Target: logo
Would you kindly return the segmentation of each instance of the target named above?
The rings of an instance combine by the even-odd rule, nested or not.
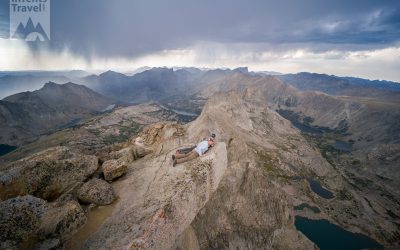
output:
[[[10,39],[19,39],[27,41],[50,41],[50,0],[10,0]]]

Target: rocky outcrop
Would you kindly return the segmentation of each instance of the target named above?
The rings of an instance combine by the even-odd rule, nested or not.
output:
[[[290,200],[280,184],[266,173],[270,164],[277,164],[277,169],[271,166],[273,175],[286,171],[288,166],[278,160],[275,152],[279,147],[293,143],[297,146],[303,145],[304,157],[307,161],[314,157],[323,158],[306,143],[288,121],[284,120],[276,113],[258,104],[247,103],[242,100],[240,94],[234,93],[227,96],[217,96],[205,107],[204,112],[195,122],[186,126],[168,123],[155,125],[145,129],[141,134],[143,141],[153,148],[153,153],[129,164],[129,171],[126,176],[115,184],[119,200],[110,219],[101,226],[97,233],[86,241],[85,248],[94,249],[101,247],[110,247],[138,249],[158,249],[161,245],[164,249],[191,247],[195,249],[240,247],[248,246],[250,248],[277,247],[288,248],[298,242],[305,248],[313,248],[313,244],[294,229]],[[207,136],[211,132],[217,133],[218,142],[209,152],[195,160],[172,167],[171,155],[177,149]],[[335,179],[328,165],[321,160],[321,165],[316,172],[322,176],[330,176]],[[297,152],[283,158],[292,161],[298,160]],[[266,155],[265,150],[271,150],[271,155]],[[264,115],[257,121],[259,113]],[[301,162],[301,166],[305,166],[306,162]],[[295,174],[289,171],[288,176]]]
[[[113,152],[110,153],[110,158],[113,159],[119,159],[126,163],[127,164],[135,160],[135,155],[134,157],[133,151],[131,147],[127,147],[117,151]]]
[[[131,163],[129,167],[129,171],[125,177],[117,182],[113,183],[119,199],[115,206],[112,217],[86,242],[85,247],[89,249],[104,248],[132,248],[155,249],[160,247],[168,249],[173,247],[177,238],[189,225],[198,212],[207,202],[215,191],[227,168],[226,143],[220,142],[206,154],[191,162],[183,163],[173,169],[171,155],[179,145],[179,139],[173,135],[183,130],[178,124],[169,124],[157,131],[161,137],[154,141],[155,150],[153,154],[146,156]]]
[[[114,190],[113,189],[111,185],[105,181],[100,179],[92,179],[87,182],[83,184],[81,188],[78,190],[77,195],[78,199],[83,203],[88,204],[92,203],[98,205],[107,205],[113,202],[115,198]]]
[[[53,200],[73,188],[86,179],[96,171],[98,167],[98,162],[97,157],[93,156],[76,153],[66,147],[54,147],[20,160],[14,162],[8,165],[5,170],[0,173],[0,198],[3,200],[21,195],[31,194],[47,200]]]
[[[29,195],[26,196],[16,197],[0,203],[0,249],[17,249],[20,243],[27,239],[39,229],[43,215],[47,209],[46,201]]]
[[[53,203],[49,203],[42,199],[29,195],[9,199],[0,203],[0,249],[32,248],[35,243],[34,249],[50,249],[62,246],[62,242],[69,238],[81,226],[86,222],[86,216],[79,203],[73,200],[60,201]]]
[[[210,98],[199,118],[188,126],[188,136],[194,140],[202,134],[212,131],[216,133],[219,140],[223,140],[228,143],[227,154],[229,169],[225,174],[214,194],[204,207],[199,211],[189,227],[181,235],[177,243],[177,248],[182,248],[186,237],[194,238],[199,244],[198,248],[205,249],[313,249],[314,245],[294,228],[293,222],[294,218],[291,206],[291,197],[285,192],[284,184],[299,171],[299,173],[309,171],[321,176],[329,176],[333,179],[337,179],[329,164],[311,147],[307,143],[290,124],[276,113],[256,100],[246,100],[247,90],[220,94]],[[316,169],[310,170],[308,162],[313,159],[318,159],[320,165]],[[295,148],[302,152],[303,157],[299,157],[298,153],[281,150],[290,147]],[[296,165],[297,170],[290,168],[289,165]]]
[[[253,248],[276,247],[289,248],[299,242],[305,248],[313,248],[313,244],[294,229],[290,199],[279,184],[267,174],[265,164],[277,164],[277,169],[271,170],[273,175],[287,171],[287,165],[279,161],[275,152],[284,145],[302,146],[304,161],[301,166],[314,157],[320,159],[321,166],[315,171],[322,176],[330,176],[335,179],[329,165],[313,150],[290,124],[276,113],[261,105],[244,102],[239,93],[232,93],[226,96],[218,96],[210,100],[203,113],[196,121],[186,126],[170,124],[155,125],[144,130],[140,136],[153,148],[153,153],[130,164],[130,171],[124,179],[116,183],[119,199],[111,219],[102,226],[97,233],[87,241],[85,247],[91,249],[107,246],[130,248],[157,249],[160,245],[167,249],[174,247],[181,248],[189,246],[195,249],[213,248],[245,247]],[[207,136],[211,132],[216,132],[218,140],[217,145],[204,155],[193,161],[182,164],[172,168],[171,154],[178,148]],[[294,161],[300,159],[295,152],[283,158],[287,161]],[[265,149],[271,151],[271,156],[264,153]],[[107,239],[106,235],[119,235]],[[289,170],[288,176],[295,174]],[[257,115],[263,113],[262,119]]]
[[[173,138],[177,139],[181,136],[185,136],[186,128],[176,123],[166,122],[161,122],[163,123],[158,123],[151,126],[146,127],[139,135],[141,140],[135,141],[135,145],[151,145],[152,148],[155,149],[161,144],[159,143],[165,142],[165,138]]]
[[[271,181],[267,179],[263,170],[249,165],[244,171],[236,172],[239,178],[236,183],[232,176],[230,176],[230,184],[227,179],[221,183],[219,189],[203,209],[198,213],[191,226],[201,249],[263,249],[267,248],[276,249],[314,249],[313,244],[292,227],[293,217],[290,205],[288,203],[288,197],[282,190]]]
[[[355,168],[347,167],[341,171],[341,165],[331,165],[321,154],[309,140],[304,138],[290,123],[268,107],[269,103],[264,100],[264,94],[257,88],[250,86],[241,91],[217,94],[210,98],[201,115],[188,126],[188,135],[193,141],[202,133],[209,131],[216,132],[218,138],[228,142],[228,162],[229,168],[211,199],[199,213],[191,224],[192,229],[201,249],[225,249],[229,248],[250,249],[268,248],[299,249],[311,249],[316,246],[294,228],[294,212],[292,208],[294,202],[314,204],[322,211],[317,215],[340,225],[347,225],[346,229],[367,235],[381,242],[386,242],[391,245],[398,240],[398,230],[392,220],[377,207],[396,207],[380,197],[373,197],[372,193],[378,190],[381,195],[385,196],[389,193],[376,186],[376,182],[370,182],[363,176],[349,174]],[[306,178],[317,179],[326,188],[335,194],[335,198],[328,201],[309,188]],[[396,154],[392,154],[388,161],[396,159]],[[365,166],[356,162],[360,167]],[[395,196],[391,196],[396,203]]]
[[[105,180],[110,181],[111,181],[121,176],[127,172],[127,167],[126,163],[122,160],[108,160],[103,163],[102,167]]]
[[[66,239],[72,235],[76,230],[86,222],[86,215],[81,207],[78,202],[70,200],[72,201],[63,202],[54,204],[45,214],[43,218],[42,223],[38,231],[39,237],[43,239],[50,238],[58,238],[62,240]]]

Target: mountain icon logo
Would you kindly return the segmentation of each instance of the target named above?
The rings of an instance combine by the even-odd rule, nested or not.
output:
[[[27,41],[49,41],[49,39],[40,22],[39,21],[35,27],[34,25],[31,18],[30,18],[25,26],[20,22],[12,38],[17,39],[21,39]]]

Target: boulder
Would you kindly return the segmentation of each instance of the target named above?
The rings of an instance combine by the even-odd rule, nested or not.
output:
[[[107,160],[109,161],[105,161],[102,166],[105,180],[110,181],[114,180],[116,178],[121,176],[127,172],[127,165],[121,160]]]
[[[134,146],[133,151],[137,158],[140,158],[145,156],[146,155],[151,153],[153,151],[150,148],[146,147],[142,138],[143,137],[136,137],[133,144]]]
[[[94,156],[76,153],[65,147],[54,147],[38,153],[20,160],[10,163],[4,171],[0,172],[0,199],[4,200],[21,195],[31,194],[38,197],[48,200],[54,200],[64,193],[75,187],[86,179],[95,172],[98,167],[98,159]]]
[[[41,220],[47,208],[47,201],[28,195],[27,196],[17,197],[4,201],[0,203],[0,249],[9,249],[18,248],[18,245],[27,239],[36,232],[40,225]]]
[[[145,146],[141,145],[133,145],[114,152],[110,153],[110,158],[113,159],[119,159],[123,161],[127,164],[137,159],[141,158],[150,153],[151,153],[151,150],[147,149]]]
[[[83,184],[83,185],[78,191],[78,199],[82,202],[87,204],[92,203],[99,205],[107,205],[113,202],[115,198],[115,194],[113,189],[111,185],[105,181],[100,179],[92,179],[87,182]]]
[[[146,155],[151,153],[152,151],[143,145],[135,145],[131,147],[132,152],[135,158],[136,159],[144,157]]]
[[[139,138],[136,142],[136,138],[134,144],[139,143],[145,143],[148,145],[152,145],[159,142],[161,140],[162,136],[162,130],[165,125],[164,123],[157,123],[159,124],[154,124],[147,127],[140,133],[140,140]]]
[[[144,157],[146,155],[151,153],[152,152],[151,148],[147,147],[144,143],[143,139],[140,137],[134,137],[127,143],[121,148],[116,148],[112,150],[115,151],[110,153],[111,159],[120,159],[124,160],[128,163],[140,158]]]
[[[113,159],[119,159],[127,164],[135,160],[134,154],[133,153],[131,147],[127,147],[120,150],[116,151],[110,153],[110,158]]]
[[[82,208],[78,202],[72,200],[64,203],[58,203],[48,210],[43,217],[42,223],[38,231],[40,238],[44,239],[53,238],[57,238],[63,240],[69,238],[72,234],[76,232],[78,228],[86,223],[86,217],[84,212]]]

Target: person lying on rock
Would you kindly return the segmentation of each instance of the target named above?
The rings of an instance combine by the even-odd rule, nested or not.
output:
[[[214,138],[215,136],[214,137],[210,137],[206,140],[204,140],[197,144],[197,146],[191,151],[185,154],[182,154],[177,151],[175,155],[172,155],[173,163],[173,168],[177,164],[183,163],[194,159],[202,155],[207,152],[207,150],[215,144]]]
[[[190,152],[197,147],[196,146],[195,144],[194,146],[192,146],[185,148],[178,149],[176,152],[176,154],[186,154]],[[211,137],[215,140],[216,135],[214,134],[216,133],[211,133],[210,136]],[[201,141],[207,140],[207,139],[205,136]]]

